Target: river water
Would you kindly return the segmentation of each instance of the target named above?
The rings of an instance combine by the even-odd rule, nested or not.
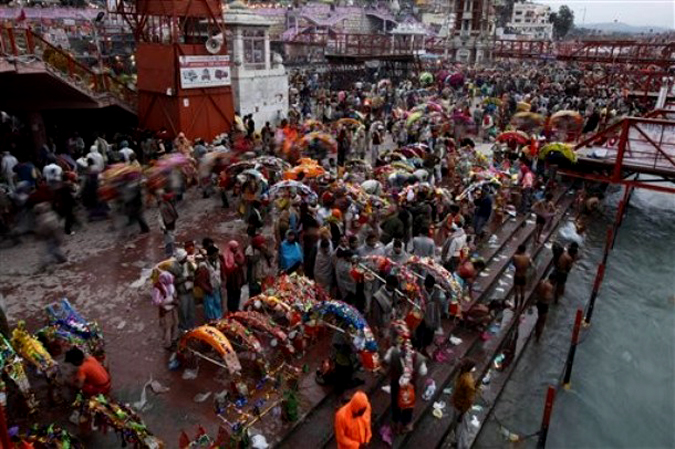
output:
[[[582,335],[576,356],[570,391],[558,388],[547,445],[548,448],[675,448],[675,195],[635,190],[610,258],[604,280],[596,304],[592,324]],[[491,419],[480,435],[476,447],[484,449],[509,446],[500,433],[501,426],[518,435],[531,435],[539,429],[548,384],[559,385],[568,349],[576,309],[587,304],[598,263],[601,259],[607,225],[612,223],[621,192],[615,191],[607,196],[602,216],[590,226],[583,244],[582,258],[569,276],[566,293],[560,304],[551,310],[541,343],[531,341],[501,397]],[[513,447],[535,447],[537,437]]]

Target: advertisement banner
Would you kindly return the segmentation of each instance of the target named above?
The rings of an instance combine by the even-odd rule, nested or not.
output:
[[[223,55],[206,55],[202,56],[179,56],[179,66],[181,82],[182,89],[216,87],[227,86],[231,85],[229,56]]]

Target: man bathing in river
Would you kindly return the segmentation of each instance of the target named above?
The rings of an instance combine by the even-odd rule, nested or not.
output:
[[[527,282],[527,276],[528,268],[532,265],[532,261],[530,255],[526,253],[526,248],[525,244],[520,244],[513,258],[513,263],[515,267],[514,280],[514,290],[515,292],[514,297],[515,301],[514,308],[517,312],[523,306],[525,299],[525,290]]]

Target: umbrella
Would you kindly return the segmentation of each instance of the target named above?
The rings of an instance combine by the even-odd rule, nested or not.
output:
[[[372,99],[371,105],[373,109],[377,109],[381,108],[384,104],[384,100],[382,96],[374,96]]]
[[[520,145],[527,144],[530,140],[529,136],[525,132],[521,131],[508,131],[500,134],[497,138],[497,142],[504,142],[509,143],[514,142]]]
[[[469,116],[459,111],[452,114],[452,120],[456,122],[456,123],[465,124],[471,124],[473,123],[473,119]]]
[[[422,85],[428,85],[433,83],[434,79],[433,75],[428,72],[424,72],[420,75],[419,80]]]
[[[323,123],[317,120],[311,119],[309,119],[304,122],[302,126],[302,132],[305,133],[316,131],[320,131],[324,129],[324,127]]]
[[[424,112],[418,111],[410,114],[406,120],[406,126],[411,126],[420,119],[424,116]]]
[[[502,100],[496,97],[488,97],[490,98],[486,98],[483,102],[483,104],[487,105],[492,104],[499,107],[500,106],[502,105]]]
[[[542,147],[539,153],[539,159],[545,159],[547,155],[553,153],[557,153],[561,155],[567,159],[571,162],[575,163],[577,160],[577,156],[573,149],[571,145],[559,142],[555,142],[546,145]]]
[[[530,112],[518,112],[512,118],[511,122],[516,128],[526,130],[532,130],[542,126],[544,123],[544,118],[542,115]]]
[[[311,203],[313,198],[315,202],[318,198],[317,194],[307,185],[297,181],[293,180],[286,180],[275,183],[270,189],[269,192],[270,197],[273,197],[277,195],[284,189],[295,188],[300,195],[307,197]]]
[[[320,176],[324,174],[325,170],[319,165],[317,161],[309,158],[301,158],[299,161],[299,165],[289,170],[284,173],[284,179],[291,180],[296,179],[299,174],[303,173],[305,177],[312,178]]]
[[[461,87],[464,83],[464,77],[462,73],[457,72],[445,78],[444,82],[454,88],[456,88]]]
[[[571,131],[581,127],[583,124],[583,120],[582,116],[578,112],[570,110],[565,110],[554,113],[550,119],[550,124],[552,128],[554,128],[567,131]]]
[[[377,129],[378,130],[384,130],[385,127],[382,121],[377,120],[372,123],[370,127],[370,131],[371,133]]]
[[[353,118],[342,118],[337,121],[337,125],[339,126],[352,127],[358,127],[362,126],[362,123],[357,120]]]
[[[364,115],[361,113],[357,111],[352,111],[348,114],[349,118],[351,118],[357,120],[362,123],[365,119]]]
[[[334,137],[330,134],[323,132],[317,131],[306,135],[301,138],[298,143],[301,149],[316,156],[320,159],[323,159],[327,153],[336,153],[338,145]]]
[[[529,112],[531,109],[531,105],[528,103],[521,101],[522,102],[518,102],[517,105],[516,110],[519,112]]]

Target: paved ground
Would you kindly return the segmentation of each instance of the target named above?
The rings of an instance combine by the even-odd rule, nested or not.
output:
[[[85,224],[74,236],[65,237],[64,249],[68,257],[68,263],[39,271],[40,258],[44,251],[40,243],[29,236],[18,246],[0,249],[0,292],[6,300],[10,322],[14,325],[18,319],[27,320],[29,329],[34,330],[43,325],[45,317],[43,310],[46,305],[66,296],[84,317],[100,322],[104,333],[110,369],[112,375],[114,397],[132,403],[139,400],[143,384],[151,377],[171,388],[171,392],[159,395],[148,392],[149,407],[141,414],[151,430],[167,442],[167,447],[176,447],[180,429],[191,429],[199,422],[215,433],[216,421],[211,399],[203,403],[197,403],[192,399],[199,393],[220,391],[225,387],[218,383],[218,372],[202,372],[196,380],[181,380],[182,371],[170,372],[167,368],[169,353],[163,351],[155,307],[150,303],[150,286],[147,281],[148,270],[163,257],[162,235],[158,229],[156,208],[145,213],[152,230],[149,234],[139,236],[137,227],[129,231],[112,230],[110,221]],[[245,225],[229,211],[224,210],[217,199],[202,199],[196,191],[191,191],[179,206],[178,242],[188,238],[200,241],[207,235],[222,244],[233,238],[243,241]],[[92,436],[98,448],[120,447],[113,437]]]

